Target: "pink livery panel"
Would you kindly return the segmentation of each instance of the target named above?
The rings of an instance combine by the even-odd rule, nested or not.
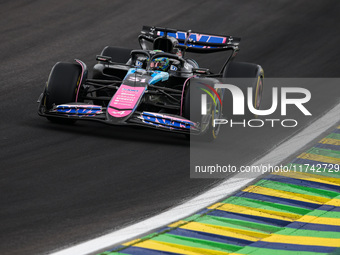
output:
[[[109,104],[108,111],[109,115],[120,118],[125,117],[132,113],[138,103],[140,98],[143,94],[146,88],[144,87],[133,87],[126,85],[121,85],[111,100]]]

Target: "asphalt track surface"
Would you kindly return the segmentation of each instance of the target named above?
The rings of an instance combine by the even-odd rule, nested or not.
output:
[[[73,126],[55,125],[38,116],[36,101],[42,90],[52,65],[58,61],[72,61],[73,57],[83,60],[90,67],[95,64],[95,56],[107,45],[137,48],[137,37],[142,25],[155,25],[221,34],[229,34],[242,37],[241,50],[237,60],[262,64],[267,77],[339,77],[340,63],[340,38],[338,32],[340,28],[340,3],[336,1],[241,1],[107,1],[63,0],[55,1],[1,0],[0,5],[0,68],[1,82],[0,89],[1,129],[0,158],[0,254],[42,254],[92,238],[156,214],[192,197],[207,189],[220,180],[212,179],[189,179],[189,142],[179,135],[143,129],[104,126],[96,123],[80,122]],[[237,130],[232,134],[226,157],[233,159],[235,163],[248,162],[264,153],[291,134],[269,130],[256,135],[244,134],[250,139],[236,140],[240,135]],[[324,91],[322,87],[312,86],[317,99],[312,107],[315,119],[339,100],[339,87],[333,86],[331,91]],[[212,63],[200,58],[202,67]],[[307,119],[301,125],[309,125]]]

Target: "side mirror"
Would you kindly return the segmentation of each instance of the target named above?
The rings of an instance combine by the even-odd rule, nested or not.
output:
[[[96,58],[97,61],[100,61],[110,63],[112,62],[112,57],[106,56],[97,55]]]

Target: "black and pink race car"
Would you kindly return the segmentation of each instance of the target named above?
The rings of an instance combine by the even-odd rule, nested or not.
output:
[[[58,62],[53,66],[46,85],[38,101],[39,105],[38,113],[51,121],[69,123],[79,120],[93,120],[115,125],[137,125],[190,135],[200,135],[209,141],[216,138],[219,132],[219,125],[213,125],[213,120],[221,118],[224,93],[223,89],[216,89],[215,85],[221,83],[220,78],[236,77],[253,78],[247,86],[252,87],[256,93],[257,109],[261,100],[263,71],[259,65],[232,61],[239,50],[240,39],[230,36],[214,35],[157,27],[144,26],[138,38],[141,48],[137,50],[107,46],[96,58],[98,62],[93,68],[92,78],[88,78],[88,70],[86,64],[77,59],[72,63]],[[222,51],[230,51],[228,56],[219,73],[213,73],[207,68],[201,68],[194,59],[185,57],[187,52],[207,54]],[[205,113],[202,115],[202,94],[210,95],[205,100]]]

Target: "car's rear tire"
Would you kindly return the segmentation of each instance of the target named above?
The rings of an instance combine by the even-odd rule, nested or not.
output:
[[[245,96],[247,95],[247,88],[250,87],[253,89],[253,105],[255,109],[260,109],[262,99],[264,71],[263,71],[262,67],[256,64],[241,62],[230,62],[226,67],[223,73],[223,78],[230,78],[231,82],[235,82],[235,85],[239,87],[242,91]],[[257,116],[251,113],[248,109],[247,104],[245,107],[245,116],[247,119],[252,118]]]
[[[46,110],[51,110],[54,105],[57,105],[74,102],[76,98],[77,90],[81,79],[82,67],[78,64],[58,62],[52,69],[50,74],[48,80],[45,90],[45,104]],[[55,122],[71,123],[75,120],[59,118],[52,117],[48,117],[49,120]]]
[[[93,68],[92,77],[94,79],[98,79],[118,81],[122,81],[127,74],[128,68],[115,68],[111,66],[109,67],[107,63],[100,60]],[[110,57],[112,62],[124,64],[128,62],[130,58],[130,54],[133,49],[106,46],[101,52],[100,55]],[[98,90],[95,95],[98,97],[112,97],[112,89],[108,89],[104,88],[105,89]],[[101,105],[106,107],[108,102],[104,102],[101,100],[95,100],[93,104]]]

